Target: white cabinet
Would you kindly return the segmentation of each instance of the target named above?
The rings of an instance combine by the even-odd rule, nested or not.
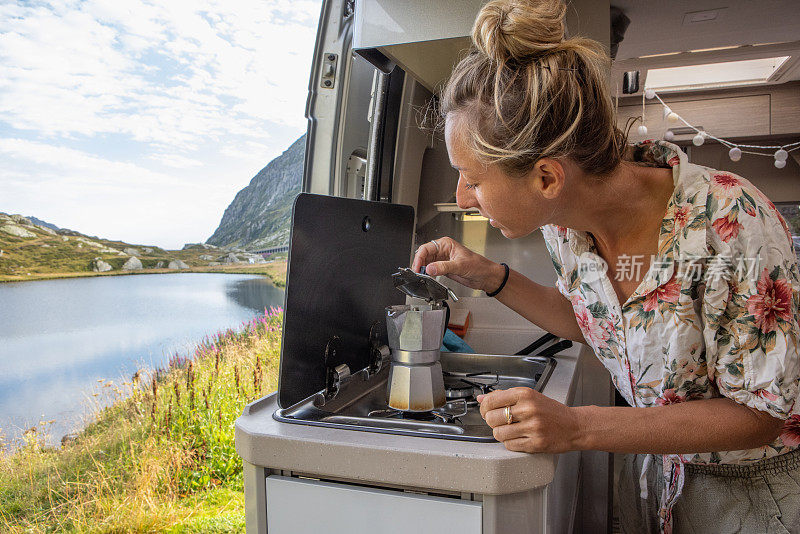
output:
[[[454,498],[419,495],[395,490],[381,489],[272,475],[266,478],[267,522],[269,534],[318,534],[322,533],[373,534],[415,534],[457,532],[465,534],[480,534],[482,530],[482,503]]]

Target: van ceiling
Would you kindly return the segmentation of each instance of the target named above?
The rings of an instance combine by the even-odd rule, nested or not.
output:
[[[617,59],[621,60],[643,56],[731,46],[800,41],[800,4],[795,0],[670,0],[613,0],[612,4],[622,9],[631,22],[619,47]]]
[[[639,70],[641,79],[640,92],[646,83],[648,69],[694,65],[782,56],[789,56],[788,60],[766,83],[772,84],[800,80],[800,2],[794,0],[613,0],[611,4],[619,8],[631,21],[619,46],[613,66],[612,78],[621,80],[622,72]]]

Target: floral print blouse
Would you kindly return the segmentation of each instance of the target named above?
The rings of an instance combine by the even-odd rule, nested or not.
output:
[[[637,289],[623,304],[619,302],[590,234],[550,225],[541,228],[558,277],[557,289],[570,301],[586,341],[610,373],[615,386],[632,406],[645,407],[723,396],[786,421],[782,434],[773,442],[757,449],[676,455],[680,463],[746,463],[782,454],[800,447],[800,406],[795,406],[800,375],[798,319],[800,280],[789,229],[771,201],[743,177],[689,163],[686,154],[673,144],[658,141],[635,146],[636,160],[672,169],[675,187],[661,226],[657,254]]]

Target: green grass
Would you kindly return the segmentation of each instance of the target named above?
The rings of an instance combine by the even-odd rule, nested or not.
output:
[[[25,226],[26,230],[33,233],[35,237],[19,238],[0,231],[0,282],[34,280],[57,278],[177,272],[187,272],[155,268],[160,260],[167,266],[171,260],[181,260],[190,267],[189,272],[223,272],[260,274],[270,277],[275,284],[282,287],[285,283],[285,254],[271,256],[276,262],[267,264],[241,264],[209,266],[210,259],[201,259],[201,256],[222,257],[227,253],[220,249],[206,249],[201,246],[194,246],[181,250],[164,250],[157,247],[139,245],[80,235],[53,235],[39,228]],[[143,271],[120,271],[128,257],[101,251],[80,240],[86,240],[121,251],[127,247],[139,249]],[[104,273],[96,273],[92,271],[93,260],[98,257],[111,265],[114,270]],[[143,254],[143,248],[153,249],[149,254]]]
[[[242,463],[234,449],[233,425],[245,404],[276,388],[279,353],[281,313],[273,311],[236,329],[205,339],[189,357],[174,357],[167,368],[139,375],[131,382],[103,381],[103,389],[116,400],[111,405],[98,411],[94,422],[60,449],[45,447],[44,425],[27,433],[14,453],[0,454],[0,532],[126,532],[213,533],[244,532]]]

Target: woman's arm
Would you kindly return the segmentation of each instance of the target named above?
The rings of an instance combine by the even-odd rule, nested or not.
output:
[[[504,304],[541,328],[560,337],[583,343],[585,342],[577,323],[571,303],[554,288],[536,283],[515,271],[511,270],[508,281],[496,298]],[[416,252],[412,269],[418,272],[423,265],[427,267],[427,274],[434,276],[444,275],[470,288],[491,292],[500,286],[505,275],[505,270],[503,266],[469,250],[458,242],[448,237],[442,237],[433,242],[424,243]]]
[[[783,421],[763,412],[749,408],[725,397],[646,408],[584,406],[568,407],[529,388],[513,388],[508,390],[498,391],[479,397],[482,415],[494,431],[494,437],[509,449],[514,451],[559,453],[574,450],[598,450],[623,453],[676,454],[748,449],[763,446],[773,441],[780,433]],[[508,425],[503,411],[509,405],[514,422]]]
[[[505,287],[496,297],[499,301],[539,327],[559,337],[585,344],[585,340],[577,323],[572,305],[557,289],[539,284],[532,281],[514,270],[510,270],[510,275]],[[495,286],[499,287],[505,270],[501,265],[497,264],[502,273]]]

